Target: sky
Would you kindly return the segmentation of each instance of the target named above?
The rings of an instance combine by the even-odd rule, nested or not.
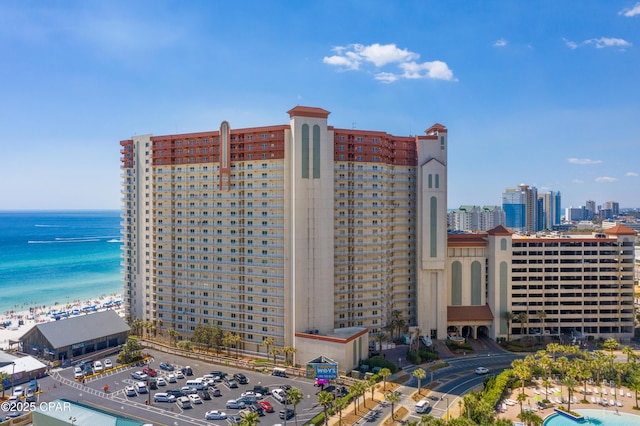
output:
[[[596,202],[617,201],[621,208],[640,206],[640,2],[600,0],[480,1],[383,0],[275,1],[55,1],[7,0],[0,2],[0,210],[57,209],[120,209],[120,140],[147,133],[156,135],[217,130],[224,119],[234,128],[289,124],[288,110],[299,104],[330,110],[330,126],[382,131],[398,136],[417,135],[437,122],[448,128],[448,208],[464,205],[500,205],[503,191],[523,183],[537,187],[539,192],[560,191],[563,208],[583,206],[588,199]]]

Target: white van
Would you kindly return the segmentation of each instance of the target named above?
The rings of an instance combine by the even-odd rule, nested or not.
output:
[[[136,382],[134,385],[135,388],[139,395],[140,394],[147,393],[148,391],[145,383],[143,382]]]
[[[180,396],[177,400],[177,404],[179,407],[184,409],[191,408],[191,402],[189,398],[185,396],[181,397]]]
[[[205,388],[205,384],[202,379],[195,379],[193,380],[188,380],[185,382],[185,386],[186,386],[197,389],[198,390],[202,390]]]
[[[429,401],[423,399],[417,402],[415,408],[416,413],[420,414],[424,413],[429,409],[430,405]]]

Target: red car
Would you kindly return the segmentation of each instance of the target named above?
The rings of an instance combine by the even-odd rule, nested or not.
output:
[[[258,404],[265,412],[269,413],[274,412],[274,409],[272,405],[268,402],[263,400],[264,401],[259,401]]]
[[[148,375],[149,376],[153,377],[157,376],[157,371],[150,367],[144,367],[142,371],[143,371],[143,373]]]

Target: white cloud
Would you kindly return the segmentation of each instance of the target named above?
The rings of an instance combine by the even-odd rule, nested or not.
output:
[[[583,43],[587,45],[592,44],[597,48],[614,47],[630,47],[631,43],[623,39],[602,37],[601,38],[586,40]]]
[[[640,176],[640,174],[639,174],[635,172],[628,172],[624,175],[630,177],[635,177]]]
[[[398,76],[392,73],[385,72],[381,72],[376,74],[375,74],[374,78],[377,80],[387,83],[389,83],[394,82],[398,80]]]
[[[578,46],[579,45],[575,42],[569,40],[565,38],[563,38],[563,40],[567,46],[573,50],[575,50]]]
[[[381,45],[377,43],[367,46],[355,45],[361,47],[360,54],[365,60],[373,63],[376,67],[380,67],[390,63],[403,62],[418,59],[420,55],[406,50],[407,49],[400,49],[393,44]]]
[[[640,3],[636,3],[633,7],[629,9],[625,9],[619,12],[619,14],[628,17],[633,17],[637,15],[640,15]]]
[[[568,158],[567,161],[572,164],[589,165],[602,163],[602,161],[600,160],[595,160],[584,158]]]
[[[502,38],[498,40],[492,45],[495,47],[503,47],[507,45],[509,43],[504,39]]]
[[[602,176],[604,177],[599,177],[595,179],[596,182],[601,183],[610,183],[615,182],[619,179],[617,179],[613,177]]]
[[[406,49],[402,49],[393,44],[382,45],[375,43],[370,45],[354,44],[346,46],[338,46],[333,49],[335,55],[324,57],[323,62],[329,65],[336,66],[344,70],[362,70],[371,72],[376,80],[386,83],[391,83],[401,79],[434,79],[456,81],[451,70],[445,62],[437,60],[420,63],[416,61],[421,57],[418,53],[412,52]],[[392,69],[388,69],[390,65],[396,65]]]

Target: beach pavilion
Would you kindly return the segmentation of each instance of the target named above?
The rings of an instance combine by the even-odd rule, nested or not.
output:
[[[126,343],[130,328],[114,309],[89,314],[38,324],[25,333],[19,340],[23,352],[51,361],[64,361],[109,348],[117,347]]]

